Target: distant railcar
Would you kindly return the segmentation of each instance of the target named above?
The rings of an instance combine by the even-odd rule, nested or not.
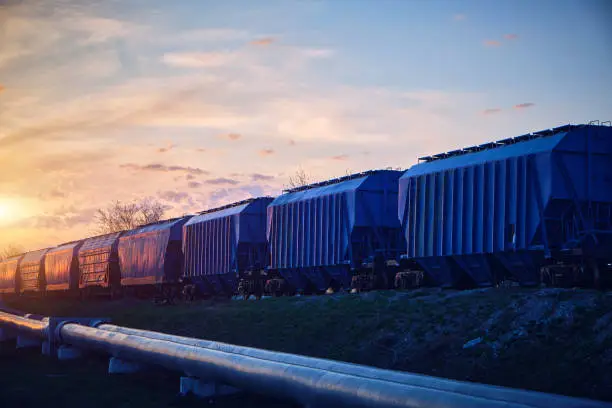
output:
[[[408,257],[413,259],[441,286],[456,286],[467,283],[483,286],[496,284],[500,279],[513,278],[525,286],[539,283],[544,272],[555,275],[552,280],[571,276],[597,280],[612,261],[612,128],[607,126],[583,125],[568,125],[553,129],[423,158],[422,162],[407,170],[400,180],[399,214],[406,236]]]
[[[76,241],[74,242],[68,242],[51,249],[46,253],[45,260],[45,272],[46,290],[49,292],[64,291],[76,291],[79,287],[79,271],[78,252],[84,241]]]
[[[270,275],[278,274],[294,290],[306,292],[321,291],[331,288],[337,290],[341,288],[348,289],[355,283],[355,278],[370,277],[371,287],[389,287],[393,279],[389,274],[389,266],[397,263],[400,252],[404,246],[400,224],[396,214],[398,202],[398,180],[402,172],[389,170],[379,170],[362,173],[288,190],[268,205],[267,232],[270,261],[269,267]]]
[[[46,287],[45,274],[45,267],[44,258],[49,248],[27,252],[24,255],[18,265],[19,293],[30,292],[44,292]]]
[[[123,232],[117,232],[85,239],[78,253],[79,261],[79,288],[88,292],[103,290],[103,292],[112,294],[120,288],[120,271],[118,257],[118,245],[119,239]]]
[[[23,255],[19,255],[2,260],[0,260],[0,294],[14,294],[19,292],[18,267]]]
[[[233,295],[237,291],[239,278],[254,274],[263,269],[266,262],[266,207],[273,199],[269,197],[260,197],[205,211],[190,219],[183,228],[183,241],[185,261],[183,277],[185,283],[195,285],[200,293],[209,294]]]
[[[121,286],[126,287],[132,287],[135,291],[150,292],[153,288],[161,295],[168,297],[173,293],[182,272],[183,264],[182,241],[182,227],[191,217],[183,217],[161,221],[151,224],[141,226],[122,235],[119,239],[118,247],[119,265],[121,272]]]

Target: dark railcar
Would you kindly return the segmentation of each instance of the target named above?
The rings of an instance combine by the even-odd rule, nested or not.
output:
[[[185,282],[197,285],[201,292],[207,294],[220,294],[231,295],[236,292],[239,278],[244,273],[263,268],[265,264],[266,254],[266,207],[273,200],[267,196],[239,202],[200,213],[189,220],[183,228],[183,242],[185,258],[185,266],[183,276]]]
[[[48,248],[25,253],[19,264],[18,269],[19,289],[20,293],[29,292],[44,292],[46,287],[45,276],[45,268],[44,259],[48,249]]]
[[[23,255],[19,255],[2,260],[0,260],[0,293],[5,294],[10,294],[19,293],[18,270],[19,263],[23,257]]]
[[[141,226],[122,235],[118,243],[119,264],[121,272],[121,285],[125,287],[130,286],[152,286],[159,287],[177,284],[183,268],[182,233],[183,226],[191,217],[181,217]]]
[[[78,252],[82,245],[83,241],[76,241],[63,244],[48,251],[45,257],[45,269],[46,291],[60,291],[77,290],[79,287],[79,271]]]
[[[290,190],[278,197],[268,206],[267,231],[270,261],[270,275],[279,273],[294,291],[321,291],[330,288],[350,288],[354,277],[359,269],[368,262],[377,264],[375,277],[383,279],[382,286],[390,286],[386,263],[398,261],[400,251],[405,247],[397,214],[398,181],[401,171],[379,170],[361,173]],[[382,266],[374,261],[382,261]]]
[[[79,261],[79,289],[92,288],[100,288],[113,290],[120,287],[120,272],[118,258],[118,245],[119,239],[123,232],[117,232],[85,239],[78,253]]]
[[[567,267],[580,275],[594,274],[596,279],[612,260],[612,128],[605,126],[582,125],[557,128],[424,158],[424,162],[407,170],[400,180],[399,214],[406,235],[408,256],[416,260],[431,277],[443,286],[456,286],[467,278],[477,285],[485,286],[494,284],[509,275],[524,285],[539,284],[543,266],[550,265],[552,269]]]

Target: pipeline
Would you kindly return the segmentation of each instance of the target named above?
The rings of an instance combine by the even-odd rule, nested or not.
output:
[[[27,315],[22,316],[16,315],[2,311],[0,311],[0,322],[4,328],[18,332],[20,332],[30,336],[42,339],[47,338],[49,323],[49,318],[35,319],[31,318],[31,315]]]
[[[162,366],[168,369],[184,372],[191,376],[219,381],[247,391],[288,399],[312,407],[357,407],[406,408],[429,407],[445,408],[458,407],[507,407],[526,408],[534,405],[498,401],[451,392],[332,372],[316,368],[289,364],[167,341],[114,332],[72,324],[65,324],[60,331],[61,340],[77,347],[102,351],[122,359]]]
[[[382,380],[410,386],[422,387],[435,390],[459,393],[470,396],[514,403],[518,402],[529,405],[547,407],[554,406],[558,407],[575,405],[575,398],[555,396],[555,403],[551,406],[551,396],[543,393],[521,390],[517,390],[503,387],[450,380],[424,375],[395,371],[319,358],[310,357],[235,345],[219,342],[185,337],[150,331],[129,328],[108,324],[101,324],[96,327],[102,330],[129,335],[133,335],[213,350],[271,361],[300,366],[314,368],[331,372],[376,380]]]
[[[294,401],[309,407],[362,407],[401,408],[433,407],[439,408],[476,407],[535,408],[553,406],[562,408],[587,407],[610,407],[610,404],[574,398],[439,379],[419,375],[399,373],[356,365],[273,352],[131,329],[100,323],[97,328],[67,321],[57,326],[54,334],[58,342],[86,350],[99,351],[123,360],[157,366],[184,373],[188,376],[229,385],[250,392]],[[36,320],[0,312],[0,325],[34,336],[43,337],[49,334],[48,319]]]

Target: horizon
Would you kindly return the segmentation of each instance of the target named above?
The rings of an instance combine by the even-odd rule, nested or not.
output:
[[[605,1],[478,2],[413,2],[353,0],[351,4],[329,1],[175,2],[132,0],[119,3],[32,0],[6,2],[0,9],[0,213],[0,250],[14,243],[30,251],[92,236],[94,212],[118,200],[125,202],[151,197],[168,207],[164,219],[197,212],[257,196],[277,196],[300,167],[316,182],[377,168],[410,168],[421,157],[564,125],[611,119],[612,59],[612,6]]]

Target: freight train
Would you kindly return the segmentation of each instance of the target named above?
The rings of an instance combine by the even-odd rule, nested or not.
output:
[[[408,171],[374,170],[286,190],[277,197],[259,197],[207,210],[195,215],[166,220],[125,231],[93,237],[27,253],[0,262],[0,293],[78,293],[83,294],[128,292],[149,294],[155,291],[171,298],[181,291],[190,295],[236,295],[260,297],[264,294],[320,293],[325,291],[409,288],[425,284],[459,288],[496,285],[508,279],[526,287],[539,284],[600,286],[609,283],[612,273],[612,128],[608,123],[581,125],[569,125],[421,158]]]

